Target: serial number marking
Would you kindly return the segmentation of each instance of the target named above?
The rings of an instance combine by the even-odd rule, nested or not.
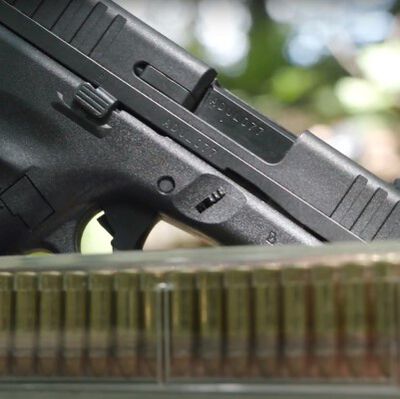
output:
[[[250,133],[254,134],[255,136],[259,136],[265,132],[265,129],[257,123],[252,119],[247,116],[241,115],[235,111],[235,105],[229,104],[222,100],[215,97],[214,98],[210,97],[208,104],[211,109],[214,109],[223,114],[223,118],[218,121],[221,123],[225,123],[225,119],[227,119],[246,130]]]
[[[186,144],[202,154],[210,158],[217,154],[217,149],[209,144],[204,140],[200,138],[198,138],[194,141],[188,138],[177,123],[169,119],[163,123],[163,127],[168,131],[181,140]]]

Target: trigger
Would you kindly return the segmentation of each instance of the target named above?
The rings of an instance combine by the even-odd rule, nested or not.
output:
[[[155,213],[143,208],[124,205],[115,206],[103,207],[104,215],[98,219],[99,222],[113,237],[112,245],[115,251],[121,251],[143,249],[146,238],[158,220],[158,215]]]

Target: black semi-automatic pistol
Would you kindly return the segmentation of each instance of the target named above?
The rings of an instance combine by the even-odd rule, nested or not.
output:
[[[78,251],[83,225],[98,212],[105,211],[100,223],[112,234],[114,250],[140,249],[149,231],[161,217],[224,244],[284,244],[295,243],[311,245],[334,241],[365,241],[400,238],[400,193],[308,132],[298,138],[248,106],[219,85],[216,72],[109,0],[0,0],[0,226],[0,254],[24,253],[41,247],[57,253]]]

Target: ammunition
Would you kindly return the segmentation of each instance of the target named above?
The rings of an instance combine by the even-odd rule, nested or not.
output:
[[[280,362],[280,314],[281,310],[280,291],[280,271],[276,268],[263,268],[252,271],[252,283],[254,295],[254,329],[255,333],[254,352],[255,359],[260,375],[264,377],[278,377],[281,365]]]
[[[191,269],[161,269],[79,272],[0,272],[0,376],[53,377],[107,377],[144,378],[153,381],[171,381],[175,378],[250,381],[254,378],[295,380],[300,378],[320,382],[325,380],[367,382],[391,381],[399,376],[398,340],[400,291],[400,268],[398,264],[381,261],[373,263],[343,263],[336,266],[320,264],[305,266],[274,265],[224,268],[218,267]]]
[[[395,275],[395,265],[381,262],[374,265],[371,270],[370,293],[368,308],[373,310],[372,327],[371,333],[373,342],[373,347],[376,366],[376,375],[370,376],[386,377],[390,377],[393,366],[395,349],[396,333],[395,323],[396,315],[396,283],[392,280]]]
[[[367,359],[368,344],[367,329],[368,331],[367,318],[367,304],[366,287],[364,275],[364,265],[347,264],[341,270],[341,279],[342,303],[340,307],[343,313],[343,360],[345,368],[345,376],[353,378],[365,376]]]
[[[22,376],[33,376],[35,373],[35,353],[37,345],[37,274],[29,272],[21,272],[16,274],[15,281],[16,298],[15,311],[15,331],[13,356],[14,366],[14,374]]]
[[[141,367],[140,373],[145,377],[155,378],[159,375],[161,366],[160,361],[162,358],[161,348],[162,348],[161,336],[162,332],[162,313],[163,309],[162,300],[162,292],[160,288],[161,279],[158,274],[150,271],[142,272],[140,281],[143,306],[143,325],[142,342]]]
[[[283,335],[284,339],[283,348],[283,354],[287,372],[289,376],[297,378],[307,376],[309,372],[308,367],[308,344],[309,340],[308,317],[309,312],[308,275],[308,271],[300,266],[298,267],[290,267],[282,270],[283,298]]]
[[[76,376],[81,377],[85,375],[84,359],[87,338],[86,334],[87,312],[87,294],[88,282],[87,274],[83,272],[67,272],[64,278],[65,300],[65,320],[63,348],[64,362],[64,374],[67,376]]]
[[[312,305],[313,319],[313,375],[317,377],[334,377],[336,372],[338,353],[338,338],[339,330],[337,314],[336,297],[336,270],[332,267],[326,266],[316,266],[311,268]]]
[[[115,301],[116,305],[115,330],[115,371],[117,376],[132,377],[137,377],[139,373],[140,319],[140,274],[133,270],[117,273],[115,279]]]
[[[251,337],[251,314],[250,291],[250,275],[248,271],[243,269],[227,269],[224,273],[225,305],[226,329],[225,368],[227,376],[242,377],[246,377],[249,369]]]
[[[223,283],[222,274],[220,271],[207,270],[203,271],[199,271],[196,275],[198,294],[199,318],[199,347],[198,356],[200,360],[201,372],[205,377],[217,377],[221,376],[223,337]]]
[[[62,305],[62,295],[63,285],[62,274],[55,272],[49,272],[40,274],[39,281],[39,325],[38,348],[38,360],[39,374],[47,376],[54,375],[59,375],[59,358],[61,341]]]
[[[11,333],[12,325],[13,303],[12,299],[13,293],[13,274],[2,272],[0,275],[0,376],[4,376],[9,375],[10,371],[9,367],[10,361],[10,349],[12,345],[12,331]]]
[[[112,272],[103,271],[91,273],[89,277],[89,293],[90,297],[89,318],[88,354],[90,371],[93,376],[108,376],[110,372],[110,360],[113,328],[112,330],[113,288],[113,276]]]
[[[195,316],[196,310],[195,305],[194,274],[189,271],[175,271],[168,274],[167,278],[167,282],[171,289],[171,303],[170,307],[171,317],[171,374],[173,377],[192,376],[193,363]]]

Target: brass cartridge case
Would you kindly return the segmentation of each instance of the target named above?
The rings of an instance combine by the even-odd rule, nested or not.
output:
[[[141,329],[140,322],[140,275],[138,271],[132,270],[130,271],[118,272],[115,277],[115,354],[114,375],[126,377],[137,377],[139,374],[139,360],[140,338]]]
[[[227,376],[240,377],[247,377],[249,372],[250,360],[251,336],[251,325],[252,321],[251,312],[251,300],[250,273],[244,269],[237,268],[224,270],[225,309],[224,310],[226,330],[225,357],[224,367]]]
[[[16,274],[15,281],[15,331],[13,357],[13,370],[16,376],[34,376],[36,369],[35,354],[37,346],[37,311],[38,279],[36,273],[28,272],[21,272]]]
[[[141,272],[140,279],[140,285],[143,307],[143,313],[141,347],[142,345],[140,364],[140,373],[143,377],[155,379],[159,374],[160,368],[160,364],[163,354],[161,353],[163,344],[162,337],[163,294],[160,285],[162,281],[160,275],[152,271]]]
[[[85,359],[85,354],[87,343],[87,331],[86,327],[87,323],[88,289],[88,277],[86,273],[82,272],[67,272],[64,278],[65,302],[65,312],[63,347],[63,371],[66,376],[74,376],[81,377],[86,374]]]
[[[199,318],[198,357],[200,361],[200,374],[206,377],[217,377],[221,376],[222,370],[223,329],[223,273],[219,270],[206,270],[196,273],[196,282],[198,293]]]
[[[38,373],[44,376],[59,375],[60,371],[61,327],[62,329],[62,306],[63,278],[61,273],[55,272],[40,273],[39,280],[39,324],[38,347],[37,358],[38,356]]]
[[[88,357],[90,374],[96,376],[109,376],[111,371],[111,363],[110,361],[113,329],[112,323],[114,276],[112,272],[104,271],[94,272],[89,275],[89,319],[88,342]]]
[[[369,364],[375,364],[375,369],[368,373],[372,377],[390,377],[395,369],[396,355],[396,311],[396,304],[398,300],[396,297],[398,284],[396,281],[396,272],[398,275],[398,266],[390,263],[380,262],[371,267],[369,283],[369,298],[368,307],[373,313],[371,320],[371,344],[373,353],[368,360]]]
[[[286,373],[291,377],[298,378],[307,377],[309,373],[309,355],[308,351],[309,335],[309,326],[308,322],[309,310],[309,295],[308,270],[299,266],[300,267],[290,267],[282,269],[283,311],[283,351]]]
[[[170,352],[171,360],[170,372],[172,377],[193,376],[193,370],[195,335],[195,319],[196,315],[195,296],[195,284],[194,273],[190,271],[181,270],[168,273],[167,278],[167,283],[171,290],[170,299],[170,308],[171,348]]]
[[[2,272],[0,275],[0,376],[5,376],[10,375],[10,356],[12,344],[12,314],[14,313],[13,304],[13,293],[14,279],[11,273]]]
[[[337,305],[336,282],[337,273],[335,268],[327,266],[315,266],[310,269],[313,324],[312,348],[313,364],[313,376],[321,378],[334,378],[337,371],[339,328],[339,323],[337,311]]]
[[[281,308],[280,275],[279,269],[273,267],[269,268],[265,267],[252,271],[252,284],[254,295],[254,355],[258,370],[260,375],[264,377],[278,377],[280,372],[281,365],[280,352],[280,316]]]
[[[351,378],[361,377],[366,375],[368,347],[368,328],[367,305],[367,292],[364,266],[356,264],[349,264],[341,267],[341,278],[340,285],[342,302],[340,308],[342,312],[343,326],[343,351],[342,355],[344,363],[344,372],[346,377]]]

